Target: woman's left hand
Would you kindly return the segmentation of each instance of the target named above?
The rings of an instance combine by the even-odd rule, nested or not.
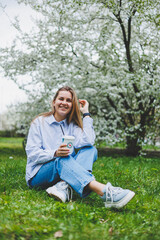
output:
[[[80,112],[81,110],[82,114],[90,112],[89,111],[89,102],[88,104],[87,100],[83,99],[79,99],[80,107]]]

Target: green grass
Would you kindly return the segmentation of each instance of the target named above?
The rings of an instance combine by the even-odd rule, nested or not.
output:
[[[57,239],[70,240],[86,240],[121,239],[127,240],[128,239],[143,240],[160,239],[160,229],[159,225],[160,215],[160,195],[160,182],[159,178],[160,170],[159,159],[155,159],[139,157],[136,158],[116,156],[110,157],[101,157],[95,163],[93,172],[97,180],[104,183],[110,181],[113,185],[131,189],[137,194],[132,201],[121,210],[106,209],[98,196],[94,193],[85,199],[81,199],[76,193],[72,202],[66,203],[61,203],[47,196],[46,191],[38,191],[29,189],[25,182],[25,172],[26,158],[25,153],[22,148],[22,139],[14,139],[0,138],[0,230],[0,239],[14,239],[18,240],[31,239],[44,239],[49,240],[56,239],[55,233],[61,230],[62,237]]]

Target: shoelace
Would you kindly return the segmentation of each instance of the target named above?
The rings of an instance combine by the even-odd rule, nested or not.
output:
[[[122,190],[122,188],[118,187],[114,187],[110,185],[106,186],[106,200],[109,199],[111,199],[112,204],[113,202],[113,195],[116,194]]]
[[[73,192],[72,188],[65,182],[61,182],[58,184],[59,186],[58,185],[59,189],[67,191],[66,192],[68,202],[71,198],[72,201]]]

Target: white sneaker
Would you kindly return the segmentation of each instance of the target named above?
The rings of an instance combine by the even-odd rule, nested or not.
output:
[[[121,208],[127,204],[134,196],[135,194],[134,192],[127,189],[123,189],[119,187],[114,187],[108,182],[105,187],[104,191],[104,195],[101,197],[105,204],[105,207],[108,208],[114,207],[115,208]]]
[[[46,192],[52,197],[54,197],[58,200],[62,202],[70,201],[71,198],[72,200],[73,191],[71,187],[65,182],[63,181],[61,181],[59,182],[51,187],[50,186],[47,190],[46,188]]]

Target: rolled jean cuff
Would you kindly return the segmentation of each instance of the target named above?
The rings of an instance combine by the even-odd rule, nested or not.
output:
[[[79,193],[82,198],[84,198],[88,196],[88,195],[93,191],[88,188],[85,189],[85,188],[91,181],[95,180],[95,178],[93,175],[90,180],[85,182],[84,185],[82,185],[80,193]]]

